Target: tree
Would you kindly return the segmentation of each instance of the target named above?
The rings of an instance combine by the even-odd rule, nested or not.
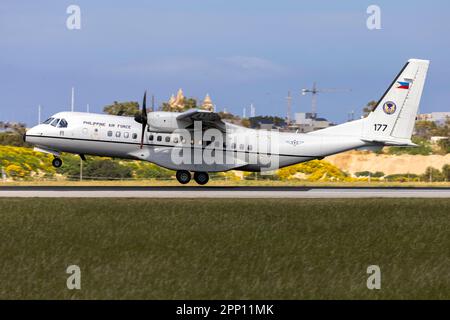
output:
[[[225,112],[221,111],[223,112],[218,112],[219,116],[220,114],[221,119],[230,120],[240,121],[240,117],[232,114],[233,113]]]
[[[23,147],[31,147],[31,145],[23,141],[23,135],[12,132],[2,132],[4,133],[0,133],[0,145],[20,146]]]
[[[437,126],[435,122],[427,121],[416,121],[415,126],[415,135],[425,139],[430,139],[430,137],[436,135],[435,133],[436,133]]]
[[[187,98],[186,100],[185,98],[184,109],[186,110],[193,109],[191,108],[196,108],[198,107],[197,102],[197,100],[193,98]]]
[[[241,125],[248,128],[250,127],[251,123],[249,119],[244,118],[244,119],[241,120]]]
[[[171,111],[171,107],[169,103],[165,102],[163,102],[160,108],[161,111],[165,111],[167,112]]]
[[[365,117],[369,116],[367,115],[374,110],[377,104],[377,101],[371,100],[373,101],[368,102],[366,106],[363,109],[363,116]]]
[[[443,174],[439,171],[441,170],[431,167],[427,167],[426,171],[425,172],[422,176],[422,178],[423,180],[431,182],[442,181],[444,180]]]
[[[442,174],[445,181],[449,182],[450,180],[450,165],[448,164],[447,164],[443,166],[442,170]]]
[[[199,107],[197,104],[197,100],[193,98],[184,98],[180,104],[174,106],[167,102],[163,102],[161,106],[161,110],[163,111],[174,112],[185,111],[190,109],[194,109]]]
[[[121,102],[113,101],[115,102],[111,105],[105,106],[103,110],[106,113],[112,115],[116,115],[133,116],[139,112],[139,103],[137,102],[132,101],[128,102]]]
[[[440,148],[442,153],[445,154],[450,153],[450,139],[448,138],[444,139],[442,139],[438,141],[438,144]]]

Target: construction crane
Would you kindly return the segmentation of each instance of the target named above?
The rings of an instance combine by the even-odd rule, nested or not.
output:
[[[312,97],[312,101],[311,110],[312,116],[311,114],[312,119],[316,119],[317,113],[317,94],[319,93],[323,93],[344,92],[350,92],[351,90],[352,89],[347,89],[327,88],[317,88],[316,83],[314,81],[313,86],[311,89],[305,88],[301,90],[301,95],[306,95],[307,93],[311,93]]]
[[[292,92],[288,91],[288,94],[286,98],[287,100],[287,117],[286,115],[287,124],[290,125],[291,121],[291,116],[292,100],[291,93]]]

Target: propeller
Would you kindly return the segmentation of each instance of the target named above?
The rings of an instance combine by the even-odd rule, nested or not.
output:
[[[135,117],[135,121],[142,124],[141,141],[140,145],[140,149],[144,148],[143,147],[144,141],[144,136],[147,124],[148,124],[148,120],[146,106],[146,91],[145,91],[143,99],[142,109],[141,113],[137,114]]]

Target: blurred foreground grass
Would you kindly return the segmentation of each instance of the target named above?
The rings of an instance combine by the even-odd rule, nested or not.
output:
[[[344,200],[308,199],[191,199],[4,199],[0,200],[0,299],[224,299],[394,299],[450,299],[450,199],[348,199]],[[382,274],[382,290],[369,291],[366,287],[367,267],[373,264],[380,265]],[[66,288],[66,267],[72,264],[80,265],[82,274],[81,281],[82,289],[71,291]]]
[[[303,187],[301,186],[314,187],[377,187],[381,188],[386,187],[415,187],[438,188],[450,188],[450,182],[399,182],[377,181],[368,182],[366,181],[342,182],[321,181],[291,180],[272,180],[268,179],[256,180],[227,180],[211,178],[207,185],[202,187],[231,186],[229,187],[242,186],[267,186],[271,187],[294,186]],[[85,180],[81,181],[67,180],[43,180],[11,181],[0,183],[0,186],[175,186],[179,187],[182,186],[175,178],[166,180],[155,179],[143,180]],[[190,183],[184,186],[199,186],[192,180]]]

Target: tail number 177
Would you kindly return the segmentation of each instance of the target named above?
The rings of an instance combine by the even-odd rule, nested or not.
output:
[[[374,127],[375,131],[379,131],[383,132],[386,131],[386,130],[388,126],[387,124],[374,124]]]

